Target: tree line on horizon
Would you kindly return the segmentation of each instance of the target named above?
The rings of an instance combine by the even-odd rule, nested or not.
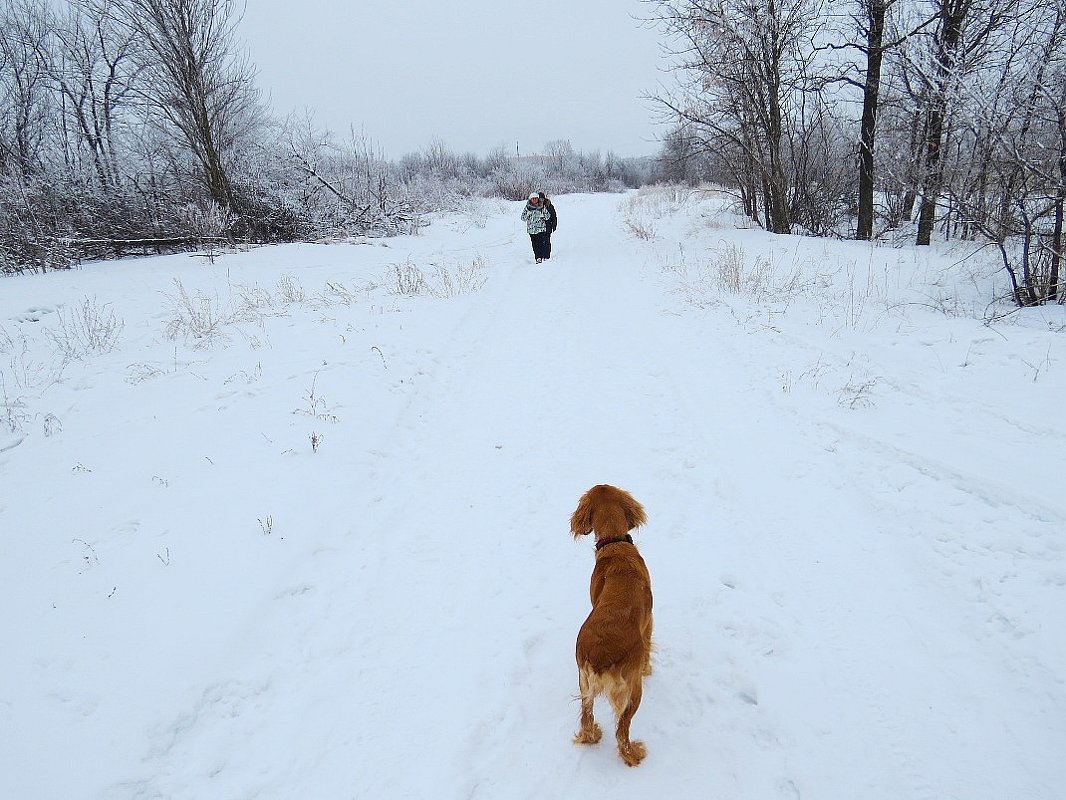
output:
[[[741,212],[770,232],[872,239],[912,228],[918,246],[945,237],[996,244],[1020,306],[1062,299],[1063,206],[1066,201],[1066,7],[1058,0],[648,0],[671,52],[677,81],[655,97],[670,128],[657,159],[576,152],[565,139],[547,143],[541,158],[515,158],[503,145],[485,156],[452,153],[441,142],[389,161],[363,136],[338,137],[309,118],[278,118],[268,109],[238,38],[239,13],[229,0],[70,0],[60,8],[48,0],[0,0],[0,274],[63,268],[84,259],[200,246],[207,241],[293,241],[410,232],[423,225],[430,212],[455,209],[475,195],[522,199],[532,186],[550,192],[621,190],[658,182],[716,183],[734,191]]]
[[[440,142],[396,160],[387,160],[365,136],[338,137],[309,118],[276,118],[264,103],[254,69],[238,42],[239,13],[229,0],[71,0],[60,8],[47,0],[0,0],[0,274],[64,268],[84,259],[197,247],[206,243],[314,240],[359,235],[387,235],[418,230],[430,212],[459,208],[472,195],[523,199],[533,187],[554,193],[573,191],[618,191],[648,182],[653,160],[575,151],[566,140],[548,141],[540,158],[514,158],[503,145],[484,156],[452,153]]]

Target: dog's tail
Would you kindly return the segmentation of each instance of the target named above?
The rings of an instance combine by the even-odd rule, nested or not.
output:
[[[623,676],[618,669],[610,669],[601,673],[595,671],[589,662],[585,662],[579,669],[579,686],[582,700],[590,701],[602,694],[608,699],[615,713],[616,720],[626,716],[626,712],[634,702],[634,688],[638,694],[637,704],[641,688],[641,672],[631,676]]]

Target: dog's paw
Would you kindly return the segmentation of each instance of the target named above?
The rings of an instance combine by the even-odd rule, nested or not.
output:
[[[619,755],[626,764],[631,767],[639,765],[646,755],[646,748],[642,741],[631,741],[627,746],[619,745]]]
[[[594,723],[590,728],[583,729],[576,734],[574,738],[574,743],[579,744],[596,744],[602,739],[602,729],[598,723]]]

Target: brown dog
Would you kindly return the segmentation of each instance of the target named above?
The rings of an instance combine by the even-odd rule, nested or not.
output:
[[[641,702],[643,676],[651,674],[652,596],[649,573],[628,532],[646,522],[644,508],[626,491],[605,484],[593,487],[584,494],[571,518],[571,530],[575,538],[595,531],[596,557],[590,588],[593,609],[577,634],[576,652],[581,700],[580,729],[573,740],[581,745],[600,742],[602,732],[593,715],[594,700],[601,692],[609,699],[616,716],[616,739],[619,753],[626,765],[635,766],[645,757],[646,749],[641,741],[630,741],[629,734],[631,721]]]

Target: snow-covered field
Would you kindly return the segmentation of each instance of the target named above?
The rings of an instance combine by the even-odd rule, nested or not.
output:
[[[983,322],[997,277],[991,261],[962,261],[966,248],[896,248],[740,231],[719,198],[649,192],[624,196],[560,196],[554,259],[534,266],[517,204],[492,204],[437,221],[420,237],[346,244],[266,247],[214,258],[173,255],[0,280],[0,798],[15,800],[271,798],[706,798],[864,800],[1059,800],[1066,795],[1066,314],[1060,305]],[[649,747],[641,767],[625,768],[609,734],[594,748],[572,745],[578,711],[573,639],[587,611],[592,541],[573,542],[567,522],[581,492],[600,481],[628,488],[646,507],[650,523],[635,536],[654,578],[657,655],[632,732]]]

